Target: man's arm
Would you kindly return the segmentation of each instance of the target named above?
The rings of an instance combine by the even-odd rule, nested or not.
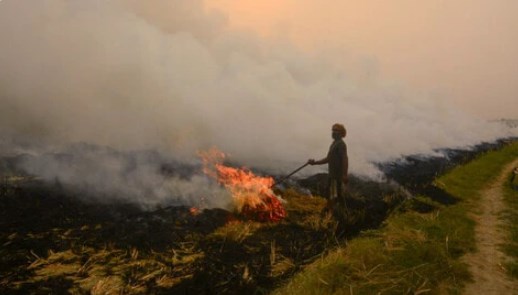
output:
[[[309,159],[307,163],[311,165],[318,165],[327,164],[328,162],[328,158],[326,157],[320,160],[315,161],[314,159]]]

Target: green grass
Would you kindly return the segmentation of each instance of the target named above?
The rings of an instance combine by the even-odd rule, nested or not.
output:
[[[514,278],[518,278],[518,207],[518,191],[512,188],[513,186],[518,187],[518,177],[517,176],[512,184],[509,180],[504,188],[504,200],[506,204],[506,211],[505,209],[502,215],[505,222],[505,228],[509,238],[508,242],[503,245],[503,252],[512,259],[504,264],[509,275]],[[511,179],[511,175],[509,175],[509,179]]]
[[[346,246],[340,247],[325,257],[309,266],[281,288],[276,290],[274,294],[419,294],[436,294],[441,293],[459,294],[470,277],[467,267],[460,258],[465,254],[476,249],[474,232],[475,222],[469,218],[470,212],[477,211],[477,203],[480,198],[480,191],[497,176],[503,167],[518,156],[518,141],[498,151],[487,153],[467,164],[456,168],[436,180],[435,184],[460,200],[456,205],[445,206],[435,203],[425,196],[405,201],[385,222],[381,229],[362,233],[359,237],[350,241]],[[513,242],[507,246],[507,250],[517,254],[518,231],[513,227]],[[413,210],[417,203],[429,205],[433,210],[428,213],[419,213]],[[509,222],[516,224],[518,210],[515,210]],[[518,206],[517,198],[513,198],[514,206]],[[511,266],[516,274],[517,264]]]

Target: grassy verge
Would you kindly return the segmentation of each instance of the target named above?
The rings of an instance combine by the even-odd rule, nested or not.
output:
[[[506,204],[506,209],[503,213],[503,217],[505,221],[505,228],[509,238],[508,242],[503,245],[503,250],[511,260],[505,263],[505,267],[508,273],[511,277],[518,278],[518,207],[518,177],[515,177],[514,182],[508,181],[504,189],[504,200]],[[508,179],[511,180],[511,174]]]
[[[504,166],[518,156],[518,141],[498,151],[484,154],[468,164],[456,168],[435,181],[435,185],[460,200],[454,205],[446,206],[433,202],[424,195],[407,201],[387,219],[382,228],[366,232],[349,242],[346,247],[341,247],[327,256],[309,266],[291,280],[288,284],[277,290],[275,294],[383,294],[460,293],[463,286],[470,278],[466,265],[459,260],[461,256],[475,249],[474,230],[475,223],[468,217],[468,213],[477,210],[477,203],[480,198],[480,192],[486,184],[496,177]],[[420,213],[415,209],[424,205],[431,209],[426,213]],[[516,252],[516,247],[510,246]]]

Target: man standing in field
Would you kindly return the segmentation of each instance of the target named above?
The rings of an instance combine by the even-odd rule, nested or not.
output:
[[[344,125],[336,123],[332,127],[332,136],[333,140],[326,157],[320,160],[309,159],[307,164],[316,165],[328,164],[328,171],[329,175],[328,180],[328,194],[329,198],[327,208],[327,210],[332,211],[334,206],[337,202],[340,203],[345,204],[344,194],[345,188],[348,182],[348,162],[347,147],[343,139],[346,135],[346,130]]]

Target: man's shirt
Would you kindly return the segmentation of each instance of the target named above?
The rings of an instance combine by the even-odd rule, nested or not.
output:
[[[341,179],[344,174],[343,163],[344,157],[347,157],[347,147],[343,139],[337,139],[339,140],[334,140],[329,149],[328,156],[327,154],[328,162],[329,176],[332,178],[337,178]]]

